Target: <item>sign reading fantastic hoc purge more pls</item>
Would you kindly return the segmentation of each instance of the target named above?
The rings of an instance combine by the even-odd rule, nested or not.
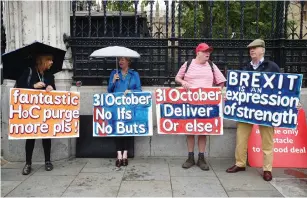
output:
[[[152,96],[150,92],[133,92],[126,95],[123,93],[115,93],[95,94],[93,106],[94,106],[93,117],[93,137],[110,136],[152,136],[153,132],[152,117]]]
[[[222,97],[221,88],[215,87],[217,88],[194,88],[187,90],[183,88],[177,89],[173,88],[159,89],[156,90],[156,106],[158,133],[161,134],[182,134],[205,135],[223,135],[223,122]]]
[[[264,72],[230,71],[228,71],[228,76],[226,98],[224,110],[224,118],[243,122],[268,126],[287,128],[296,128],[297,122],[297,116],[298,112],[297,107],[298,106],[302,81],[302,75],[298,74],[288,74]]]
[[[76,92],[56,91],[47,92],[43,90],[36,90],[11,88],[10,92],[10,100],[9,131],[9,139],[31,139],[54,138],[64,138],[79,137],[79,118],[80,98],[80,94]]]

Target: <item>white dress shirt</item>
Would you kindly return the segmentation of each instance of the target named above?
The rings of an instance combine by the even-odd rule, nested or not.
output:
[[[253,67],[254,70],[256,70],[264,60],[264,58],[263,56],[257,64],[255,64],[251,61],[250,63]]]

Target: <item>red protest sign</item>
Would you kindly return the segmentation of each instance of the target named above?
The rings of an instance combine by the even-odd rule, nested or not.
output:
[[[307,168],[307,128],[305,112],[301,109],[298,114],[298,123],[296,129],[276,128],[274,130],[274,148],[273,167],[277,167],[300,168]],[[263,155],[261,147],[261,136],[257,125],[255,125],[251,133],[248,144],[248,158],[249,164],[253,167],[262,167],[263,163]]]
[[[223,121],[222,98],[221,88],[217,87],[212,88],[192,88],[188,90],[181,88],[177,89],[173,88],[162,88],[156,89],[155,95],[156,97],[156,110],[157,118],[158,134],[203,135],[223,135]]]

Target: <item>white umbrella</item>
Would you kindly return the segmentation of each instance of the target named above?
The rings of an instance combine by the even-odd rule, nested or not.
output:
[[[93,52],[90,56],[90,57],[99,58],[112,57],[116,57],[116,69],[118,69],[118,65],[117,58],[120,57],[127,57],[136,58],[140,58],[140,54],[137,52],[128,48],[119,46],[112,46],[108,47],[102,48]]]

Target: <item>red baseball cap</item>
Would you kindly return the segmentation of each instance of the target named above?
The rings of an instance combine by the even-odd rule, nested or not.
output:
[[[205,43],[200,43],[196,48],[196,53],[198,53],[200,51],[207,51],[211,53],[213,50],[214,49],[207,44]]]

